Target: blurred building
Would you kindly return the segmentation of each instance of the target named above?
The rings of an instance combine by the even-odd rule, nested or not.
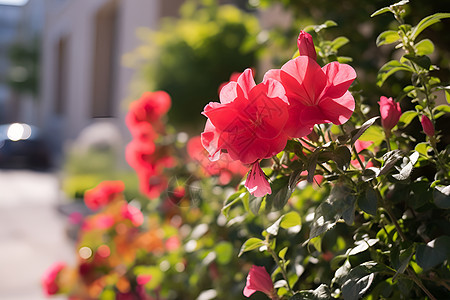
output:
[[[157,28],[161,17],[172,15],[176,15],[182,0],[171,1],[161,0],[46,0],[45,23],[42,34],[41,90],[40,95],[40,125],[51,139],[54,148],[60,149],[64,142],[76,138],[83,129],[95,123],[112,123],[126,137],[128,133],[124,125],[124,117],[127,108],[121,102],[126,97],[133,71],[122,66],[121,57],[137,47],[140,42],[136,35],[138,27]]]
[[[18,35],[19,25],[21,18],[21,7],[10,5],[0,5],[0,123],[5,123],[9,121],[11,114],[14,114],[14,110],[10,109],[13,104],[13,96],[8,84],[8,81],[11,64],[9,58],[10,47],[15,43]]]

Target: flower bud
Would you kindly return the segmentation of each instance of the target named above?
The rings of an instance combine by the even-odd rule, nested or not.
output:
[[[426,115],[422,115],[421,122],[423,130],[426,135],[430,137],[433,137],[435,133],[435,130],[433,124],[429,118]]]
[[[312,37],[310,34],[302,30],[299,35],[297,43],[299,51],[299,55],[302,56],[307,56],[314,60],[317,60],[317,56],[315,48]]]
[[[381,96],[379,102],[380,108],[381,122],[384,129],[388,131],[392,129],[395,125],[396,126],[399,120],[402,113],[401,110],[400,105],[398,102],[394,102],[392,98],[388,98],[384,96]]]

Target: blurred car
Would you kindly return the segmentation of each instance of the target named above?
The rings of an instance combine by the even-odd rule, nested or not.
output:
[[[43,169],[47,169],[51,167],[51,162],[49,150],[38,128],[34,126],[22,123],[14,123],[8,124],[0,125],[0,168],[20,168]]]

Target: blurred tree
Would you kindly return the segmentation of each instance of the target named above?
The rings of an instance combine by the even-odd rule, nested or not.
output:
[[[36,39],[27,45],[19,43],[12,45],[9,49],[9,58],[11,62],[11,67],[8,76],[8,84],[13,90],[19,93],[30,93],[35,99],[38,93],[39,55],[39,40]]]
[[[338,25],[325,31],[325,38],[331,40],[339,36],[345,36],[351,41],[339,50],[339,54],[353,58],[351,65],[357,70],[360,87],[364,92],[365,102],[378,109],[376,103],[381,95],[388,95],[399,94],[403,85],[401,80],[408,80],[407,77],[402,78],[400,74],[390,79],[380,88],[375,85],[378,70],[386,61],[387,56],[395,57],[396,53],[395,45],[378,47],[375,42],[378,35],[389,27],[395,29],[396,22],[390,14],[384,14],[376,17],[376,23],[369,16],[378,9],[392,4],[397,1],[377,0],[372,1],[344,0],[339,1],[315,0],[248,0],[249,7],[263,9],[276,3],[282,5],[293,17],[294,21],[289,29],[276,28],[270,32],[271,37],[269,40],[275,50],[271,54],[274,67],[278,67],[287,60],[286,53],[278,50],[294,45],[298,34],[298,30],[312,24],[321,24],[328,20],[334,20]],[[450,35],[446,34],[450,29],[450,21],[446,19],[440,23],[428,28],[424,34],[431,39],[436,46],[436,51],[432,59],[432,63],[445,67],[432,76],[440,77],[442,82],[448,82],[450,71],[450,54],[448,50],[450,43]],[[411,24],[417,24],[423,17],[438,12],[448,12],[450,7],[445,7],[442,1],[415,0],[410,3],[407,14],[406,23]],[[291,56],[295,48],[290,51]]]
[[[160,31],[154,32],[143,30],[138,33],[144,42],[141,46],[125,57],[125,64],[138,68],[138,75],[132,87],[133,97],[138,97],[140,93],[146,90],[163,90],[168,92],[173,100],[173,106],[169,113],[170,122],[186,131],[194,130],[198,132],[204,124],[204,119],[200,114],[203,108],[207,103],[218,99],[218,89],[221,83],[229,80],[230,75],[234,72],[241,72],[246,68],[255,67],[260,46],[257,40],[257,35],[260,31],[257,18],[230,5],[218,5],[216,0],[189,0],[181,7],[179,19],[169,18],[163,20]]]

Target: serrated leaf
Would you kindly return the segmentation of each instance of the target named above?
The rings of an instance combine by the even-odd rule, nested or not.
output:
[[[450,209],[450,185],[446,186],[436,186],[434,190],[433,191],[433,197],[435,205],[440,208],[445,209]]]
[[[380,34],[377,38],[376,41],[377,46],[394,43],[400,41],[400,37],[397,31],[393,31],[389,30],[390,31],[385,31]]]
[[[426,244],[421,244],[417,246],[416,257],[416,261],[419,266],[425,271],[426,271],[442,263],[447,259],[450,259],[450,236],[442,236],[435,239]]]
[[[431,15],[424,18],[412,29],[411,35],[411,39],[414,41],[421,32],[430,26],[436,23],[440,22],[440,20],[446,18],[450,18],[450,13],[437,13],[432,15]]]
[[[285,205],[295,189],[290,189],[289,184],[289,178],[285,176],[275,179],[271,185],[272,193],[266,196],[266,202],[269,206],[273,206],[276,210],[281,210]]]
[[[372,126],[379,117],[379,115],[368,120],[362,124],[360,128],[355,130],[356,131],[352,131],[351,138],[351,144],[353,145],[360,136],[371,126]]]
[[[388,77],[399,71],[404,71],[411,72],[415,71],[410,68],[410,67],[395,60],[391,60],[382,66],[379,71],[377,77],[377,84],[380,88],[381,87]]]
[[[433,53],[435,48],[434,49],[434,45],[431,40],[427,39],[423,39],[425,40],[422,40],[415,45],[416,53],[418,55],[428,55]]]
[[[238,255],[239,258],[244,252],[246,252],[251,251],[264,245],[264,241],[258,238],[250,238],[243,244]]]

